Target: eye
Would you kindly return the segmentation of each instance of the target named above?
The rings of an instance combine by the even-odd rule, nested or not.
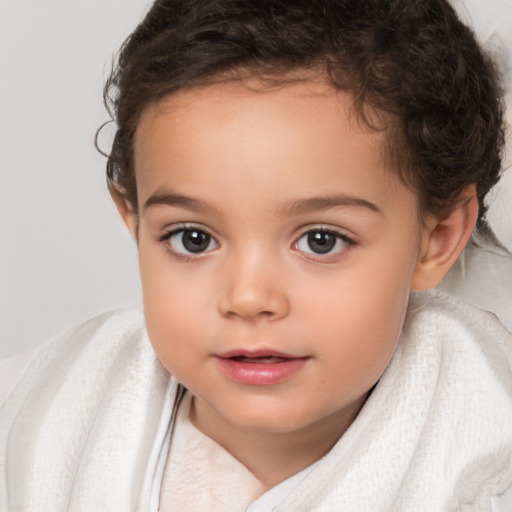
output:
[[[198,254],[212,250],[218,247],[217,241],[208,233],[198,228],[181,228],[171,231],[162,237],[161,241],[167,241],[170,248],[174,253],[185,255]]]
[[[317,229],[313,230],[310,230],[303,234],[294,245],[295,248],[303,253],[318,256],[339,254],[347,250],[349,246],[353,245],[354,243],[351,239],[340,233],[334,231],[322,229]]]

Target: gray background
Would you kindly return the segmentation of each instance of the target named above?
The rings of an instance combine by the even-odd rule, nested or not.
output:
[[[104,169],[105,159],[94,150],[93,140],[96,129],[108,119],[102,103],[102,88],[114,53],[145,12],[147,1],[39,0],[13,0],[0,2],[0,93],[1,103],[0,144],[0,356],[5,357],[49,340],[67,328],[105,310],[137,304],[140,300],[136,252],[134,244],[117,215],[105,186]],[[103,143],[108,144],[108,132]]]

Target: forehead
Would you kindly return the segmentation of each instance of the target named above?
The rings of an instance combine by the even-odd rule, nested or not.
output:
[[[296,190],[298,194],[329,194],[334,183],[342,188],[339,192],[360,196],[364,192],[367,200],[374,203],[387,200],[385,191],[391,200],[398,187],[402,193],[403,187],[385,162],[385,133],[371,130],[358,121],[351,95],[335,90],[324,82],[306,81],[269,88],[256,81],[212,85],[183,90],[149,106],[142,114],[134,139],[134,158],[138,192],[141,200],[166,183],[179,187],[185,194],[201,186],[229,188],[237,195],[251,183],[251,195],[283,195],[283,188]]]
[[[356,113],[351,94],[338,91],[322,80],[306,80],[271,86],[254,78],[183,89],[157,102],[150,104],[141,114],[135,136],[135,146],[148,130],[155,132],[166,123],[168,132],[173,124],[176,134],[185,129],[193,129],[198,135],[216,127],[215,134],[221,127],[243,128],[243,133],[260,136],[249,141],[253,145],[264,138],[257,131],[279,128],[279,124],[286,122],[293,127],[293,134],[317,132],[329,127],[332,135],[337,130],[337,135],[369,144],[382,146],[384,139],[382,132],[372,131],[361,123]]]

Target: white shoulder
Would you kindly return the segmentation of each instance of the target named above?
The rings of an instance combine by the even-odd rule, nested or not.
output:
[[[492,512],[510,512],[512,509],[512,487],[511,487],[501,495],[491,497],[491,508]]]
[[[410,299],[406,321],[406,325],[418,317],[425,321],[437,319],[442,320],[444,327],[448,329],[452,327],[456,330],[464,326],[470,330],[466,334],[472,333],[477,336],[484,334],[496,334],[500,343],[502,339],[510,340],[512,335],[505,327],[499,316],[494,312],[472,303],[450,292],[438,288],[424,291],[412,291]],[[433,329],[436,324],[432,324]]]
[[[3,404],[26,370],[29,365],[36,356],[41,347],[37,345],[37,347],[19,353],[0,361],[0,406]]]
[[[496,377],[499,375],[502,381],[507,383],[508,390],[512,384],[512,335],[503,325],[495,314],[472,305],[448,293],[438,290],[430,290],[418,292],[412,292],[405,324],[404,331],[442,347],[443,355],[452,354],[455,361],[462,350],[467,364],[471,364],[472,372],[481,371],[489,372]]]
[[[481,240],[476,239],[468,245],[465,251],[440,285],[439,288],[460,299],[481,309],[494,313],[505,327],[512,333],[512,292],[512,254],[506,250],[492,245]]]
[[[121,341],[126,335],[135,331],[141,331],[144,327],[143,315],[140,308],[129,308],[131,309],[116,310],[101,314],[68,330],[54,340],[16,354],[0,361],[0,406],[2,406],[33,363],[37,365],[39,360],[46,359],[50,356],[63,358],[68,360],[73,346],[84,345],[93,338],[103,333],[110,333],[107,337],[113,343]]]

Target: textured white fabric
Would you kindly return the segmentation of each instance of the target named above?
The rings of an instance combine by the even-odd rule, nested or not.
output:
[[[308,467],[275,486],[257,499],[247,508],[246,512],[272,512],[280,503],[284,502],[287,498],[294,490],[313,470],[322,461],[317,461],[317,462]]]
[[[439,286],[439,288],[473,305],[490,312],[494,313],[505,327],[512,333],[512,255],[505,250],[491,245],[475,237],[455,264]]]
[[[129,311],[99,317],[79,327],[41,350],[0,412],[0,511],[82,512],[148,510],[150,485],[174,404],[174,397],[177,386],[157,360],[147,340],[141,311]]]
[[[506,492],[498,496],[493,496],[491,499],[491,508],[492,512],[512,512],[512,488],[509,488]]]
[[[196,429],[188,419],[191,397],[190,393],[186,393],[177,415],[170,445],[170,455],[165,469],[160,496],[160,510],[166,512],[195,512],[199,511],[220,512],[243,512],[258,497],[265,492],[265,487],[249,470],[219,445]]]
[[[265,486],[244,466],[221,446],[200,432],[189,420],[191,397],[190,393],[186,393],[180,405],[172,432],[172,440],[163,451],[170,448],[170,455],[163,475],[156,473],[153,488],[160,498],[156,507],[152,506],[151,510],[163,512],[194,512],[206,510],[210,512],[270,512],[291,493],[296,486],[308,475],[319,462],[315,463],[265,492]]]
[[[512,338],[492,316],[439,292],[414,293],[404,332],[392,362],[353,425],[327,455],[274,511],[351,511],[491,511],[491,500],[505,495],[512,486]],[[42,349],[0,412],[0,511],[47,512],[147,511],[156,468],[174,408],[177,385],[158,362],[148,342],[140,312],[130,311],[101,316]]]
[[[504,493],[512,484],[512,338],[494,318],[440,293],[414,294],[401,343],[388,369],[356,421],[311,475],[315,482],[315,491],[308,478],[297,491],[296,498],[275,511],[307,511],[312,503],[319,503],[318,510],[407,512],[412,510],[431,511],[491,511],[491,496]]]
[[[39,346],[22,352],[0,361],[0,406],[3,404],[18,382],[30,363],[35,358],[40,348]]]

